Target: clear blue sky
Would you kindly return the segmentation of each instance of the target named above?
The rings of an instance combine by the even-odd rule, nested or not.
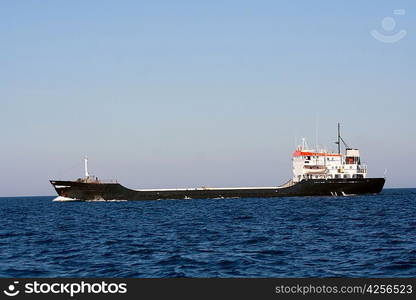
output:
[[[408,1],[238,1],[0,1],[0,124],[1,128],[0,167],[0,196],[19,195],[53,195],[54,191],[47,181],[52,178],[71,179],[82,176],[84,154],[89,155],[91,171],[103,178],[115,178],[131,188],[202,186],[264,186],[280,184],[291,177],[291,156],[296,138],[305,137],[314,143],[317,118],[319,144],[333,147],[337,120],[343,124],[344,137],[349,144],[360,148],[371,177],[382,176],[387,168],[387,187],[415,187],[416,63],[416,2]],[[404,28],[408,36],[394,44],[381,43],[370,35],[372,28],[389,35]],[[383,32],[380,21],[387,15],[396,19],[396,28],[391,32]],[[393,9],[406,9],[406,15],[393,15]]]

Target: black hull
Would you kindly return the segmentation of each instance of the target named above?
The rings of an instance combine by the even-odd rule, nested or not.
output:
[[[129,189],[117,183],[88,183],[73,181],[51,181],[59,196],[79,200],[134,200],[138,201],[143,200],[180,199],[233,198],[253,198],[276,197],[309,196],[337,196],[350,195],[373,194],[379,193],[383,188],[385,182],[385,178],[366,178],[362,179],[329,179],[325,180],[315,179],[305,180],[287,187],[253,188],[206,188],[158,190],[135,190]]]

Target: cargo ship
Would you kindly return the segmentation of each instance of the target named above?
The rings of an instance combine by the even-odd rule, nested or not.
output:
[[[358,149],[348,147],[340,133],[340,127],[338,123],[338,137],[336,142],[338,150],[333,152],[322,149],[310,149],[303,138],[301,145],[297,146],[292,155],[293,169],[293,177],[287,182],[279,186],[263,187],[230,187],[216,188],[208,187],[165,189],[131,189],[123,186],[116,181],[101,181],[98,177],[90,175],[88,171],[88,161],[85,157],[85,176],[76,180],[50,180],[58,195],[55,201],[109,201],[142,200],[182,199],[235,198],[254,198],[318,196],[343,196],[369,194],[376,194],[381,192],[385,183],[385,178],[367,178],[367,165],[361,163],[360,153]],[[342,145],[344,146],[343,153],[341,153]]]

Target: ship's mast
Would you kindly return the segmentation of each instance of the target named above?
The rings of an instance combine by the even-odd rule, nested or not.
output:
[[[346,143],[341,136],[340,129],[340,123],[338,123],[338,135],[337,142],[335,142],[338,146],[338,154],[341,154],[341,141],[343,142],[344,146],[346,149],[350,147],[346,144]]]
[[[342,153],[341,152],[341,148],[340,141],[341,137],[340,132],[340,123],[338,123],[338,136],[337,140],[338,150],[338,154]]]
[[[88,160],[87,156],[85,156],[84,161],[85,177],[86,178],[90,177],[89,176],[88,169]]]

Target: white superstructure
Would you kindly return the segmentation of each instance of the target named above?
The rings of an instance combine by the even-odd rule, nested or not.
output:
[[[351,148],[347,146],[338,133],[338,153],[330,152],[325,150],[311,149],[307,147],[304,138],[301,145],[297,147],[293,154],[293,183],[303,180],[314,179],[337,179],[360,178],[367,178],[367,169],[366,165],[361,164],[360,154],[358,149]],[[345,154],[341,153],[340,146],[340,140],[345,144]]]

